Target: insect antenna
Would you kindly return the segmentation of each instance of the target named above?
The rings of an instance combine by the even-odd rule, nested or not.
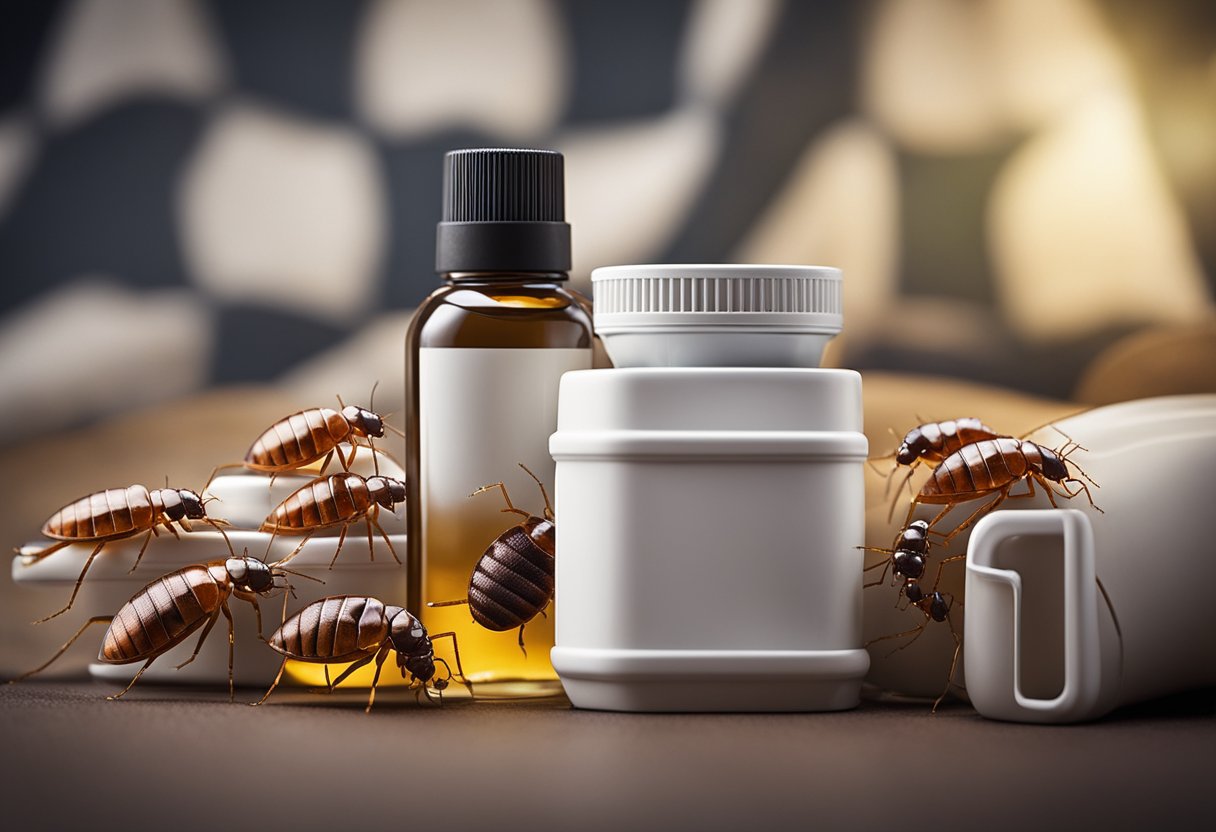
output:
[[[217,518],[210,518],[208,517],[203,519],[220,533],[230,551],[231,557],[236,557],[235,551],[230,538],[224,530],[222,526],[232,526],[227,521]]]
[[[545,504],[545,518],[551,521],[554,520],[555,515],[552,509],[551,503],[545,487],[539,478],[526,466],[522,463],[517,463],[537,484],[541,491]]]
[[[281,572],[308,580],[324,585],[326,582],[322,579],[298,571],[275,565],[272,565],[273,568]]]
[[[384,421],[384,428],[392,432],[396,435],[401,438],[405,438],[405,435],[403,431],[388,423]],[[395,412],[387,415],[390,416],[395,415]]]

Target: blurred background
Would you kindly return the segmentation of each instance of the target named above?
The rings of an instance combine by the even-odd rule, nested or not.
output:
[[[885,0],[810,3],[773,0],[445,0],[42,0],[6,4],[0,51],[0,436],[9,444],[232,385],[270,385],[303,406],[380,387],[377,401],[401,402],[402,343],[410,311],[435,285],[433,249],[443,151],[459,146],[550,146],[567,154],[568,214],[574,229],[576,284],[587,291],[594,266],[638,262],[758,262],[835,264],[846,272],[846,330],[830,359],[841,366],[958,378],[1060,400],[1096,403],[1158,392],[1216,391],[1216,4],[1206,0]]]

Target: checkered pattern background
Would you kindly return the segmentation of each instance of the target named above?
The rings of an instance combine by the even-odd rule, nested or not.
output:
[[[402,341],[409,310],[434,287],[433,246],[443,151],[464,145],[550,146],[565,151],[578,285],[596,265],[635,262],[797,262],[839,265],[846,271],[846,334],[835,357],[851,366],[954,375],[1065,398],[1097,352],[1136,328],[1210,320],[1216,259],[1216,8],[1205,0],[1140,3],[1115,0],[886,0],[868,3],[761,0],[435,0],[42,0],[6,4],[0,49],[0,429],[10,441],[220,384],[272,382],[329,400],[335,390],[357,396],[380,378],[384,397],[399,397]]]

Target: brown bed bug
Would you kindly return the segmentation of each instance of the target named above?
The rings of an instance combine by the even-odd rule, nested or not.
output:
[[[1053,507],[1058,507],[1056,485],[1062,489],[1062,495],[1071,498],[1083,492],[1092,506],[1099,511],[1085,482],[1072,476],[1068,467],[1068,455],[1082,446],[1071,440],[1058,450],[1052,450],[1029,440],[1000,437],[966,445],[944,459],[933,471],[913,500],[908,516],[909,521],[918,504],[943,505],[942,509],[929,524],[930,529],[958,504],[994,494],[996,498],[982,505],[947,534],[936,532],[946,544],[982,516],[998,507],[1009,495],[1014,485],[1024,480],[1029,490],[1016,498],[1033,496],[1035,481],[1045,490]],[[1076,483],[1076,490],[1068,490],[1067,483]],[[1083,478],[1090,479],[1078,468]]]
[[[114,616],[98,616],[90,619],[44,664],[12,681],[19,681],[43,670],[57,659],[94,623],[109,622],[97,660],[110,664],[126,664],[143,661],[143,665],[123,691],[107,698],[114,700],[126,694],[157,658],[184,641],[199,628],[204,629],[191,656],[179,665],[178,670],[193,661],[220,615],[227,619],[229,632],[229,662],[228,666],[230,699],[233,694],[233,619],[227,602],[232,595],[253,605],[257,619],[258,635],[262,639],[262,621],[258,598],[276,589],[289,589],[286,574],[300,574],[247,556],[234,557],[186,566],[152,581],[125,603]]]
[[[395,505],[405,500],[405,484],[400,480],[379,475],[366,478],[352,473],[342,473],[316,479],[292,493],[276,507],[261,525],[260,530],[278,535],[303,535],[302,539],[295,549],[279,562],[284,563],[296,556],[311,537],[319,530],[342,527],[330,566],[331,570],[342,548],[349,526],[361,519],[366,521],[369,550],[374,561],[372,533],[373,528],[382,536],[397,562],[401,562],[388,536],[378,522],[377,518],[381,507],[393,512]]]
[[[206,516],[205,502],[192,490],[171,488],[149,489],[142,485],[132,485],[125,488],[108,489],[85,496],[59,509],[44,524],[41,531],[44,536],[56,540],[54,544],[33,552],[16,550],[25,557],[28,566],[73,543],[83,542],[96,544],[85,562],[66,606],[36,623],[44,622],[70,610],[93,561],[108,543],[146,533],[131,572],[137,568],[152,536],[159,534],[158,527],[163,527],[175,536],[179,536],[174,523],[186,532],[192,531],[188,520],[200,520],[209,524],[222,534],[231,553],[236,556],[222,528],[227,522]]]
[[[387,605],[373,597],[348,595],[322,598],[310,604],[282,624],[270,637],[268,645],[285,657],[271,686],[256,705],[264,703],[279,684],[288,660],[325,664],[327,686],[330,693],[354,671],[374,661],[375,672],[365,712],[371,712],[383,665],[390,653],[396,653],[396,662],[403,678],[411,677],[411,687],[429,697],[428,683],[438,691],[445,689],[453,675],[445,660],[434,655],[434,640],[451,637],[458,678],[464,680],[456,636],[452,631],[429,637],[425,627],[414,615],[402,607]],[[335,680],[329,681],[328,664],[351,663]],[[447,678],[435,678],[437,661],[447,668]]]
[[[878,460],[894,458],[895,465],[885,475],[888,479],[887,488],[889,493],[891,479],[901,466],[906,466],[908,470],[895,490],[896,497],[892,502],[888,514],[888,520],[893,516],[899,493],[910,481],[915,469],[922,464],[936,465],[965,445],[986,439],[993,439],[1004,435],[997,432],[975,417],[961,417],[937,422],[924,422],[907,432],[895,452],[871,461],[871,465]]]
[[[428,603],[428,608],[468,604],[475,621],[486,629],[501,632],[519,627],[519,646],[525,652],[523,635],[525,625],[548,606],[554,595],[556,533],[554,513],[544,485],[529,468],[520,463],[520,467],[537,483],[545,503],[544,516],[539,518],[513,505],[503,481],[480,487],[471,497],[498,488],[508,506],[500,511],[522,516],[524,521],[506,530],[490,544],[475,564],[465,599]]]
[[[312,408],[293,413],[277,421],[261,433],[248,450],[242,462],[222,465],[213,470],[209,483],[220,470],[243,467],[249,470],[275,475],[292,471],[322,460],[318,473],[322,475],[335,453],[344,471],[349,471],[357,449],[363,442],[375,454],[374,438],[383,438],[386,429],[400,435],[404,435],[372,409],[344,403],[338,395],[339,411],[324,407]],[[342,443],[350,446],[349,453],[344,455],[341,448]],[[375,389],[374,385],[371,397],[373,408]]]

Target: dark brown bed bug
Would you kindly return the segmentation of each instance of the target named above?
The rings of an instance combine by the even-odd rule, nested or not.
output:
[[[923,575],[930,546],[928,536],[929,524],[923,520],[916,520],[909,524],[897,536],[891,548],[869,547],[859,547],[865,550],[886,554],[888,558],[863,568],[863,572],[868,572],[881,566],[883,570],[877,580],[864,584],[864,588],[881,584],[885,581],[887,570],[892,568],[894,576],[907,580],[919,580]]]
[[[35,623],[45,622],[69,610],[93,561],[108,543],[146,533],[131,572],[137,568],[151,538],[162,526],[178,538],[174,522],[188,533],[191,529],[188,520],[200,520],[209,524],[223,535],[230,551],[235,554],[221,526],[228,525],[225,521],[207,516],[204,501],[192,490],[171,488],[149,489],[142,485],[134,485],[124,488],[108,489],[85,496],[59,509],[42,525],[42,534],[59,542],[33,552],[18,551],[32,564],[73,543],[84,542],[96,544],[85,562],[66,607]]]
[[[374,561],[373,528],[382,536],[397,562],[401,562],[388,536],[378,522],[377,518],[381,507],[393,512],[395,505],[405,500],[405,484],[400,480],[382,476],[363,477],[352,473],[342,473],[316,479],[292,493],[272,511],[260,527],[260,531],[281,535],[303,535],[299,545],[279,562],[284,563],[296,556],[310,538],[320,530],[341,526],[338,543],[330,563],[331,570],[342,548],[349,526],[361,519],[366,521],[369,550]]]
[[[412,688],[430,698],[427,684],[442,692],[454,675],[445,660],[434,655],[434,640],[451,637],[458,678],[472,691],[464,677],[455,633],[451,632],[430,636],[422,623],[410,612],[399,606],[386,605],[376,598],[365,596],[332,596],[315,601],[284,622],[270,637],[268,645],[285,657],[279,671],[267,692],[255,705],[263,704],[279,684],[288,660],[325,664],[327,685],[330,693],[354,671],[374,661],[375,672],[365,712],[371,712],[383,665],[390,653],[396,653],[396,662],[404,680],[409,673]],[[351,663],[335,680],[329,681],[328,664]],[[448,669],[446,678],[435,678],[437,661]]]
[[[906,434],[894,455],[897,466],[915,466],[921,462],[938,463],[965,445],[987,439],[993,439],[1006,435],[998,433],[977,418],[971,417],[962,417],[945,421],[924,423],[914,428]]]
[[[1016,498],[1033,496],[1035,481],[1045,490],[1053,507],[1057,507],[1055,485],[1062,489],[1062,495],[1071,498],[1083,492],[1093,507],[1099,511],[1085,482],[1072,476],[1068,467],[1068,455],[1082,447],[1070,439],[1060,450],[1051,450],[1029,440],[1000,437],[966,445],[944,459],[933,471],[913,500],[908,516],[909,521],[918,504],[943,505],[942,509],[929,524],[930,529],[958,504],[994,494],[996,498],[982,505],[947,534],[936,532],[946,544],[982,516],[998,507],[1009,495],[1014,485],[1024,480],[1029,490]],[[1068,490],[1067,483],[1076,483],[1076,490]]]
[[[11,681],[19,681],[43,670],[57,659],[94,623],[109,622],[97,660],[111,664],[126,664],[143,661],[143,665],[123,691],[108,698],[117,699],[127,693],[157,658],[184,641],[200,628],[204,628],[191,656],[179,665],[178,670],[193,661],[220,615],[227,619],[229,632],[229,679],[230,699],[233,693],[233,621],[227,600],[233,596],[251,603],[257,616],[258,636],[262,639],[262,621],[258,598],[276,589],[288,589],[286,574],[298,574],[247,556],[235,557],[187,566],[154,580],[128,600],[114,616],[100,616],[89,619],[45,664]]]
[[[468,604],[475,622],[490,630],[502,632],[519,627],[519,646],[525,653],[523,634],[525,625],[548,606],[554,595],[556,532],[553,510],[543,483],[521,462],[520,467],[537,483],[545,503],[544,516],[539,518],[513,505],[503,482],[492,483],[473,492],[472,497],[499,488],[507,505],[501,512],[521,515],[525,521],[506,530],[488,546],[474,566],[465,599],[428,603],[428,608]]]

